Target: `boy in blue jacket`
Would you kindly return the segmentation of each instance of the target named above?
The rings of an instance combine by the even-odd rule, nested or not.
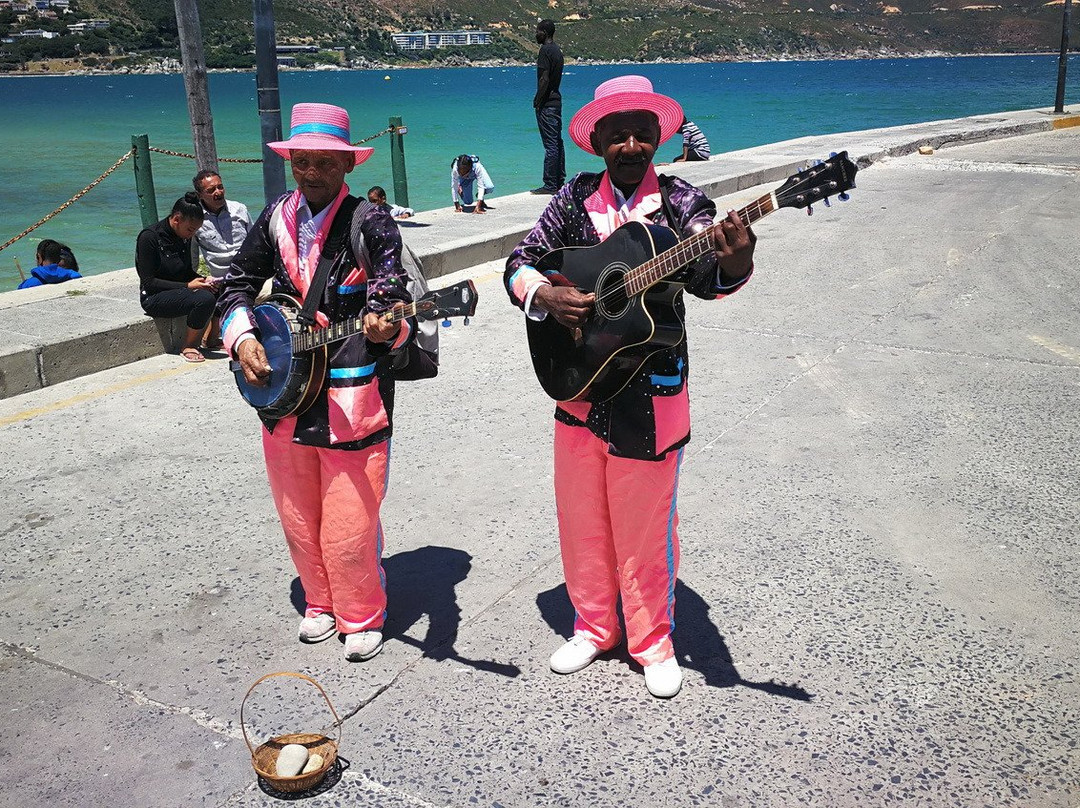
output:
[[[44,239],[39,244],[36,253],[36,260],[38,265],[30,270],[31,276],[23,281],[17,288],[22,289],[35,287],[43,285],[60,283],[82,277],[76,269],[61,266],[64,251],[74,260],[70,250],[60,243],[51,239]]]

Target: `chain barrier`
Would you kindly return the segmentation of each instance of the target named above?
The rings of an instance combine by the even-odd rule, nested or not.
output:
[[[0,246],[0,251],[2,251],[38,228],[50,220],[75,202],[92,189],[117,169],[136,152],[133,147],[121,157],[106,171],[91,183],[53,211],[23,231]]]
[[[192,154],[174,151],[151,146],[147,148],[149,151],[165,155],[190,159],[196,159],[196,155]],[[245,158],[218,158],[218,163],[261,163],[263,159],[259,158],[249,159]]]
[[[197,159],[195,154],[186,153],[154,147],[148,147],[149,151],[159,153],[164,155],[192,159]],[[396,131],[396,127],[388,126],[387,128],[365,138],[354,142],[350,145],[357,146],[387,134],[390,134]],[[226,158],[218,157],[218,163],[263,163],[262,158]]]
[[[136,152],[133,146],[129,151],[124,154],[107,170],[91,183],[53,211],[0,246],[0,251],[2,251],[43,225],[78,200],[116,170]],[[149,151],[166,155],[191,159],[196,159],[196,155],[153,147],[149,147]],[[360,140],[356,141],[351,145],[359,145],[396,131],[396,127],[388,126],[387,128]],[[259,163],[263,162],[261,158],[254,159],[238,158],[219,158],[219,162],[230,163]]]
[[[385,129],[377,132],[369,137],[357,141],[351,144],[357,146],[377,138],[384,135],[394,133],[397,127],[389,126]]]

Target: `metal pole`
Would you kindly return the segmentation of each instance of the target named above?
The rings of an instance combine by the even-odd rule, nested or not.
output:
[[[285,192],[285,181],[284,160],[264,144],[283,140],[276,54],[276,42],[272,0],[254,0],[254,16],[256,51],[256,74],[258,110],[263,151],[263,175],[264,195],[266,204],[273,202]]]
[[[135,150],[133,161],[136,189],[143,228],[149,227],[159,221],[147,134],[136,136],[132,136],[131,142]]]
[[[218,171],[218,162],[209,95],[205,60],[197,0],[174,0],[185,87],[195,155],[198,170]]]
[[[1069,46],[1070,12],[1071,0],[1064,0],[1062,33],[1059,59],[1057,85],[1054,112],[1059,114],[1064,112],[1065,83]]]
[[[394,130],[390,135],[391,157],[391,163],[393,178],[395,204],[404,207],[409,207],[408,190],[405,161],[403,136],[404,130],[401,117],[390,117],[389,124]]]

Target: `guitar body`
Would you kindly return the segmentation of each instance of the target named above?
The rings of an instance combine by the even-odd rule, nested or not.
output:
[[[557,249],[545,255],[536,267],[541,273],[554,270],[584,292],[596,293],[596,307],[578,335],[549,316],[542,321],[527,319],[528,340],[535,372],[545,393],[557,401],[583,400],[596,403],[608,400],[625,388],[652,354],[677,345],[684,337],[684,325],[674,306],[684,284],[663,280],[628,298],[621,289],[624,275],[679,242],[676,235],[666,227],[629,221],[597,246]]]
[[[311,351],[297,352],[293,350],[293,336],[303,330],[296,318],[302,305],[293,297],[281,293],[270,297],[254,308],[253,314],[271,370],[267,385],[260,387],[248,384],[241,369],[234,369],[236,382],[243,398],[265,418],[278,419],[291,415],[298,415],[307,410],[318,396],[325,378],[328,359],[327,347],[323,345]]]

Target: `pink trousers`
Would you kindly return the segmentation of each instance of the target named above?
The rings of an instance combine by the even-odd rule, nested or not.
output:
[[[674,592],[679,560],[676,499],[681,450],[655,462],[609,456],[605,444],[586,429],[555,422],[554,477],[562,559],[568,592],[576,611],[574,630],[606,651],[621,639],[615,602],[621,593],[629,654],[642,665],[664,661],[674,655],[670,635],[674,625]]]
[[[291,442],[295,419],[283,419],[272,433],[263,429],[263,445],[269,483],[293,561],[306,594],[308,618],[324,612],[335,615],[338,630],[345,634],[382,627],[385,617],[386,600],[384,571],[381,564],[383,537],[379,515],[387,484],[389,464],[389,441],[355,451],[304,446]]]

